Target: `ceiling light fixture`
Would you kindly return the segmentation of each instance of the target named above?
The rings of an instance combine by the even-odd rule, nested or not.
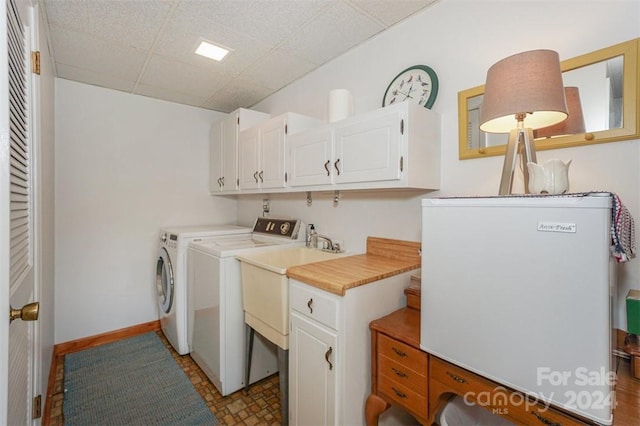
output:
[[[217,61],[222,61],[231,50],[232,49],[225,48],[202,39],[201,38],[198,46],[195,51],[195,53]]]

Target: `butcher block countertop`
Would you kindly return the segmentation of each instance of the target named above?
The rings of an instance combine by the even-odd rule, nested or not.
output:
[[[367,252],[363,254],[341,257],[330,260],[291,267],[287,269],[287,276],[329,292],[339,295],[343,297],[348,289],[416,269],[421,267],[420,250],[420,243],[416,242],[373,237],[367,237]]]

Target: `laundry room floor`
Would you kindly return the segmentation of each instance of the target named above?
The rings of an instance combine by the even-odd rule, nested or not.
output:
[[[281,424],[278,374],[276,374],[250,386],[248,394],[241,390],[225,397],[220,394],[204,373],[189,355],[180,356],[171,346],[162,333],[158,331],[158,335],[198,391],[219,421],[221,425],[277,425]],[[64,356],[60,356],[57,360],[54,390],[52,401],[50,418],[44,421],[44,425],[60,426],[64,425],[63,410],[62,411],[64,384]]]

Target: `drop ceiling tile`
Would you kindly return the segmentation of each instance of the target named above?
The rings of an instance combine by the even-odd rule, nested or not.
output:
[[[171,10],[172,0],[135,1],[129,0],[120,1],[106,0],[46,0],[45,6],[51,24],[56,24],[67,29],[93,35],[94,37],[132,47],[144,49],[150,49],[164,22]]]
[[[336,2],[327,8],[314,20],[303,27],[295,36],[290,38],[283,44],[282,48],[317,64],[321,64],[343,53],[383,30],[384,27],[356,9],[343,2]]]
[[[241,78],[246,80],[253,81],[256,85],[268,88],[274,91],[279,89],[292,82],[314,69],[317,65],[309,61],[284,50],[278,49],[274,49],[260,59],[249,68],[239,75]]]
[[[439,0],[396,0],[392,1],[386,0],[350,0],[354,5],[378,20],[383,23],[388,27],[400,21],[431,4]]]
[[[59,63],[56,63],[56,69],[58,77],[69,80],[121,91],[130,93],[135,86],[135,80],[128,81],[119,79],[107,74],[102,74],[71,66]]]
[[[137,86],[134,92],[136,94],[153,98],[160,99],[182,104],[194,106],[201,106],[206,101],[207,97],[195,96],[177,92],[170,89],[141,84]]]
[[[157,55],[152,55],[140,80],[140,84],[166,88],[176,92],[194,96],[207,98],[230,80],[224,74],[208,69],[187,64]]]
[[[271,89],[265,88],[255,84],[250,81],[240,79],[236,79],[216,93],[202,105],[205,108],[211,109],[222,112],[231,112],[240,107],[248,108],[260,101],[272,93]]]
[[[67,30],[56,25],[51,25],[51,34],[54,46],[53,53],[56,62],[102,74],[109,74],[119,79],[136,81],[144,63],[147,55],[145,51],[131,47],[127,47],[117,44],[111,43],[71,30]]]
[[[226,0],[181,0],[176,9],[176,16],[184,15],[192,19],[193,24],[197,25],[198,20],[205,20],[215,24],[224,25],[253,38],[275,46],[279,44],[292,34],[298,27],[311,19],[325,7],[339,0],[279,0],[275,1],[255,0],[230,1]]]
[[[214,71],[227,73],[232,77],[238,74],[257,59],[262,56],[270,49],[267,45],[221,26],[217,26],[202,32],[184,31],[185,26],[172,23],[163,34],[153,52],[163,56],[174,58],[182,62],[197,66],[205,67]],[[200,37],[212,42],[220,44],[234,50],[221,62],[217,62],[193,53]]]

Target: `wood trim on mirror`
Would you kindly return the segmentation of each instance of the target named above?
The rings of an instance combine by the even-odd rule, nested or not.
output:
[[[640,74],[638,70],[638,61],[640,45],[640,38],[615,45],[560,62],[563,73],[569,71],[607,60],[619,56],[623,56],[623,123],[622,127],[607,130],[536,140],[536,150],[545,150],[581,146],[640,138],[640,110],[637,105],[640,98]],[[459,160],[505,155],[507,145],[500,145],[481,148],[469,148],[467,139],[468,125],[468,99],[484,94],[484,85],[458,92],[459,138]]]

